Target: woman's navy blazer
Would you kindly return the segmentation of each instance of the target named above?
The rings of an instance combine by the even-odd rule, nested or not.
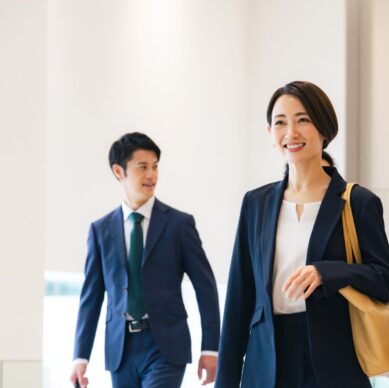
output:
[[[308,247],[306,263],[315,265],[322,276],[322,284],[306,301],[306,316],[314,369],[321,388],[370,387],[368,380],[361,369],[354,351],[347,301],[336,291],[348,285],[383,302],[389,301],[389,246],[384,226],[382,205],[380,199],[366,188],[354,186],[351,196],[351,203],[362,255],[363,264],[347,265],[341,218],[344,201],[341,197],[347,184],[334,167],[324,169],[332,178],[323,199],[313,228]],[[275,386],[276,361],[274,340],[272,294],[272,277],[278,219],[284,191],[288,180],[287,175],[283,181],[266,185],[246,194],[243,201],[233,253],[229,277],[220,348],[216,388],[271,388]]]

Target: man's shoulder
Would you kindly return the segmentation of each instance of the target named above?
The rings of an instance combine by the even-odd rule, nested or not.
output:
[[[186,212],[182,211],[167,204],[157,199],[155,201],[154,208],[166,213],[174,217],[176,217],[180,219],[187,219],[192,217],[192,215]]]
[[[108,213],[92,222],[92,224],[96,227],[102,227],[112,222],[112,220],[117,218],[122,217],[122,211],[121,206],[118,207],[112,210]]]

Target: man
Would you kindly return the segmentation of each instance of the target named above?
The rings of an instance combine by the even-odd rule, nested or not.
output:
[[[167,206],[154,197],[154,191],[157,183],[160,149],[148,136],[138,133],[130,133],[123,136],[111,146],[109,160],[112,171],[124,189],[124,199],[121,206],[91,225],[88,240],[88,251],[85,268],[85,280],[81,293],[74,349],[74,368],[71,375],[72,384],[79,383],[82,388],[87,386],[88,380],[85,375],[93,344],[101,307],[106,291],[107,303],[105,347],[105,368],[110,371],[114,388],[180,388],[187,363],[191,362],[190,335],[186,320],[187,316],[181,295],[181,284],[184,273],[188,273],[195,290],[201,317],[202,331],[202,351],[198,366],[199,380],[205,369],[206,375],[203,385],[215,380],[220,324],[217,290],[213,273],[202,247],[192,216]]]

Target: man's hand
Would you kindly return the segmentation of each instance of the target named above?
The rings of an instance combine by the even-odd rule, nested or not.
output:
[[[314,265],[307,265],[302,267],[301,267],[292,274],[288,278],[281,290],[286,293],[288,299],[291,299],[294,295],[294,300],[298,299],[303,295],[305,300],[313,293],[316,288],[322,284],[322,280],[320,274]]]
[[[216,376],[217,360],[217,356],[209,355],[202,355],[199,360],[198,367],[198,376],[199,380],[201,380],[203,375],[203,370],[207,371],[206,372],[206,377],[204,381],[203,379],[202,385],[206,385],[215,381]]]
[[[88,382],[89,384],[88,378],[84,377],[87,368],[87,364],[81,363],[77,363],[76,365],[75,363],[73,370],[71,374],[70,379],[74,386],[77,382],[78,381],[81,388],[87,388]]]

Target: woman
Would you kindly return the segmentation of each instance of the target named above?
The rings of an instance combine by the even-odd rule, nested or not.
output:
[[[275,92],[270,100],[267,112],[268,129],[274,143],[290,167],[283,181],[269,184],[247,193],[243,201],[230,270],[219,357],[218,373],[215,388],[318,388],[361,388],[370,387],[369,379],[361,370],[354,350],[347,301],[337,292],[340,288],[350,285],[370,296],[385,302],[389,301],[389,247],[384,228],[382,205],[378,197],[364,187],[356,186],[352,191],[351,202],[363,260],[361,265],[347,265],[341,217],[344,202],[341,196],[347,184],[334,167],[321,167],[322,151],[337,134],[337,119],[332,104],[324,92],[312,83],[297,81],[286,85]]]

